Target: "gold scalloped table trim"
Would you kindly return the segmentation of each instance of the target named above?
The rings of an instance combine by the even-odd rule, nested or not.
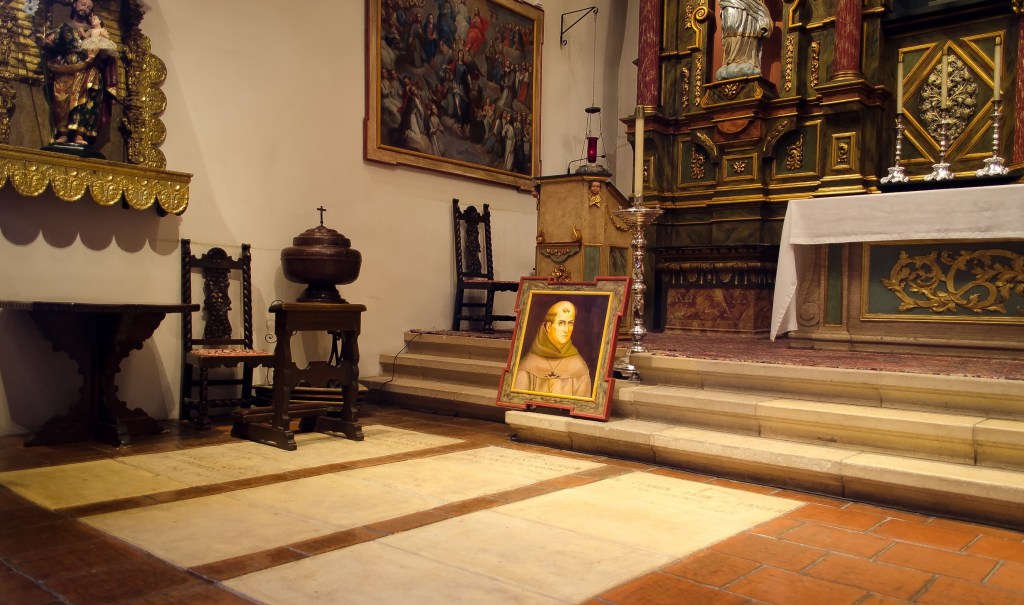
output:
[[[87,194],[97,203],[104,206],[115,205],[123,199],[130,208],[142,210],[147,209],[158,203],[160,209],[168,213],[179,215],[188,207],[191,174],[98,160],[84,159],[57,153],[0,145],[0,189],[9,182],[19,194],[29,197],[40,196],[50,186],[59,199],[70,202],[77,201]]]

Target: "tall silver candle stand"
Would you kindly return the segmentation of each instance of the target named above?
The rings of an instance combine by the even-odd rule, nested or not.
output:
[[[945,158],[948,144],[948,126],[950,122],[948,115],[948,109],[941,109],[940,130],[940,155],[939,162],[933,165],[933,171],[924,177],[924,181],[937,181],[954,179],[955,175],[949,170],[950,164],[946,162]]]
[[[905,173],[903,166],[901,166],[901,158],[903,137],[903,133],[905,129],[903,122],[903,112],[896,114],[896,137],[894,166],[888,168],[888,175],[880,179],[880,182],[884,184],[893,183],[907,183],[910,179]]]
[[[998,155],[1000,137],[1001,105],[1001,100],[993,100],[992,122],[993,134],[992,156],[984,160],[985,167],[976,171],[976,176],[995,176],[1008,174],[1009,170],[1004,164],[1004,159]]]
[[[630,208],[617,210],[613,213],[631,228],[632,234],[631,246],[633,254],[632,292],[633,324],[629,331],[632,338],[632,343],[623,356],[615,361],[613,368],[617,375],[632,382],[639,382],[642,378],[630,359],[632,354],[648,352],[643,343],[647,331],[644,325],[644,293],[646,289],[644,281],[644,269],[643,265],[646,249],[645,228],[652,224],[663,213],[662,209],[655,207],[643,207],[643,195],[636,195]]]

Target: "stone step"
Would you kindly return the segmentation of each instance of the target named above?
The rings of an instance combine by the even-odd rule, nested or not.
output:
[[[836,448],[852,447],[862,450],[964,464],[1024,470],[1024,422],[937,412],[898,409],[777,397],[765,395],[661,385],[651,386],[630,385],[617,388],[613,403],[613,417],[649,421],[801,442]]]
[[[643,378],[642,384],[681,386],[711,390],[791,397],[798,399],[854,404],[896,409],[917,410],[1024,421],[1024,381],[972,377],[861,370],[686,358],[646,354],[637,354],[630,358]]]
[[[416,354],[435,355],[445,357],[496,361],[507,363],[511,346],[511,340],[502,338],[492,338],[418,332],[406,332],[404,336],[407,352]]]
[[[432,354],[412,353],[406,352],[397,356],[381,355],[379,359],[383,375],[409,378],[413,378],[489,387],[496,389],[506,362],[483,359],[448,357]]]
[[[359,382],[367,388],[367,401],[433,413],[452,415],[502,422],[506,409],[496,406],[497,386],[487,387],[399,376],[392,378],[387,375],[361,378]]]
[[[614,419],[607,423],[571,418],[566,416],[510,410],[505,415],[505,422],[515,430],[517,439],[581,452],[615,456],[766,484],[820,493],[980,521],[1019,529],[1024,528],[1024,472],[874,453],[851,447],[840,448],[633,419]]]

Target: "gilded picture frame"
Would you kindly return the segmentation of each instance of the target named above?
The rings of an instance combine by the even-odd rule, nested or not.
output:
[[[517,318],[508,362],[502,373],[497,402],[499,406],[527,410],[536,406],[567,410],[570,416],[601,420],[609,419],[614,380],[612,375],[619,321],[624,311],[629,282],[629,277],[600,277],[589,283],[573,283],[557,282],[538,277],[522,278],[516,305]]]
[[[419,0],[414,3],[401,0],[368,0],[367,5],[367,77],[364,155],[366,160],[443,172],[528,189],[533,176],[540,173],[540,133],[541,51],[543,40],[543,10],[515,0]]]

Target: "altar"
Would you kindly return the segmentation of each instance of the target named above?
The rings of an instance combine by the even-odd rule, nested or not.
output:
[[[910,350],[1005,357],[1024,353],[1024,184],[1013,185],[943,189],[797,200],[789,202],[781,237],[772,315],[771,338],[788,332],[793,346],[861,350]]]

